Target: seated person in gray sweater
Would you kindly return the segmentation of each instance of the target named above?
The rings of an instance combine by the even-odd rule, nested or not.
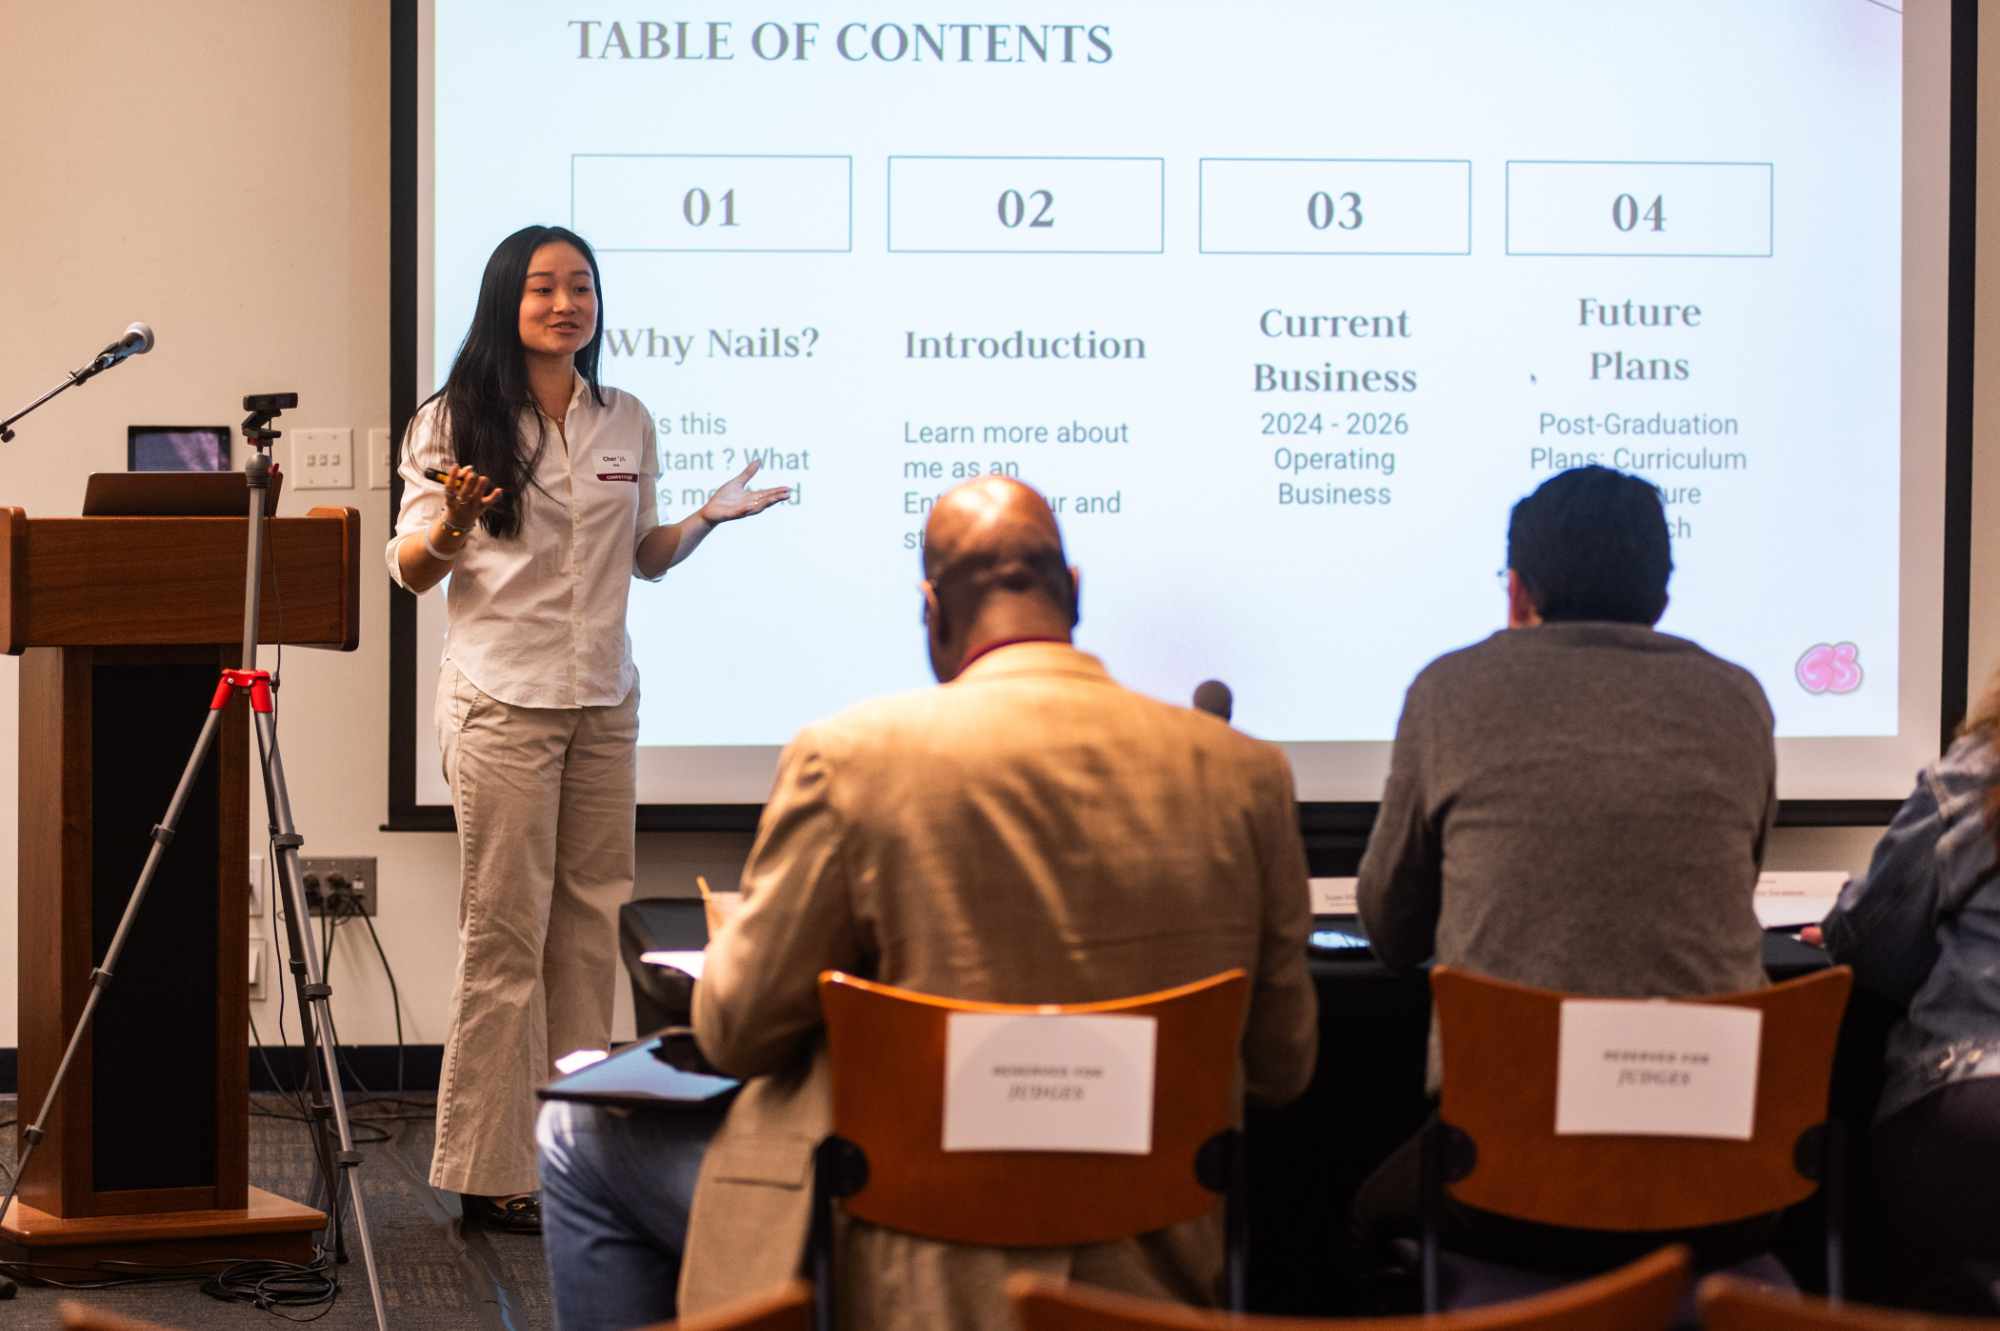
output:
[[[1427,665],[1407,691],[1382,804],[1359,871],[1358,909],[1377,958],[1394,970],[1432,959],[1520,983],[1599,996],[1671,996],[1748,990],[1766,983],[1752,895],[1775,810],[1773,716],[1760,684],[1746,671],[1654,626],[1668,605],[1669,534],[1658,489],[1637,477],[1593,465],[1560,473],[1513,507],[1507,535],[1507,629]],[[1417,1216],[1417,1150],[1413,1141],[1393,1156],[1357,1199],[1356,1222],[1375,1240]],[[1435,1092],[1439,1074],[1433,1038],[1428,1084]]]

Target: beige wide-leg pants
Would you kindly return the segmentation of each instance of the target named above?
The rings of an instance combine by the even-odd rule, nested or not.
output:
[[[554,1075],[552,1060],[576,1049],[608,1046],[616,975],[615,911],[632,895],[635,849],[635,793],[638,687],[616,706],[569,709],[524,708],[502,703],[481,692],[447,660],[441,672],[436,713],[446,778],[453,793],[461,856],[458,959],[437,1102],[436,1145],[429,1178],[434,1188],[499,1197],[537,1188],[534,1088]]]

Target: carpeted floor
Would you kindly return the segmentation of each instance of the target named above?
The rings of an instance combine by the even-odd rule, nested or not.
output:
[[[433,1135],[429,1097],[365,1102],[358,1097],[350,1102],[357,1145],[365,1158],[359,1170],[391,1327],[398,1331],[541,1331],[553,1323],[541,1241],[535,1237],[460,1231],[457,1196],[435,1192],[425,1181]],[[334,1305],[269,1311],[210,1298],[191,1282],[73,1291],[23,1284],[15,1300],[0,1303],[0,1327],[32,1329],[55,1326],[57,1304],[65,1298],[169,1327],[221,1331],[282,1326],[280,1318],[314,1321],[319,1331],[373,1328],[374,1322],[358,1246],[350,1239],[351,1262],[337,1269],[340,1287]],[[310,1202],[313,1175],[307,1131],[301,1124],[267,1114],[294,1112],[282,1097],[259,1096],[251,1119],[249,1167],[251,1183],[286,1197]],[[0,1135],[0,1164],[12,1167],[15,1133],[10,1127]],[[13,1097],[0,1097],[0,1122],[15,1117]]]

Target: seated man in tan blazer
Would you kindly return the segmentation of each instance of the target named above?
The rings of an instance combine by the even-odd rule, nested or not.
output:
[[[864,704],[802,731],[787,748],[743,878],[744,906],[712,941],[693,1005],[697,1042],[717,1068],[748,1080],[706,1152],[688,1220],[679,1311],[691,1314],[790,1278],[797,1270],[808,1223],[811,1151],[829,1129],[828,1085],[816,990],[818,972],[832,967],[917,990],[985,1001],[1073,1003],[1144,993],[1241,965],[1253,979],[1239,1071],[1248,1096],[1279,1103],[1303,1091],[1316,1058],[1316,1007],[1304,957],[1311,916],[1290,771],[1282,754],[1211,717],[1121,689],[1098,661],[1069,644],[1079,599],[1053,514],[1038,493],[1015,481],[987,477],[948,492],[928,520],[923,616],[938,688]],[[1130,1241],[1075,1249],[991,1249],[937,1243],[855,1222],[846,1227],[842,1321],[852,1328],[1010,1328],[1002,1280],[1026,1269],[1192,1304],[1214,1303],[1221,1263],[1221,1228],[1214,1217]],[[572,1186],[578,1176],[610,1180],[633,1171],[594,1164],[601,1122],[544,1116],[544,1216],[561,1320],[575,1268],[597,1283],[641,1284],[644,1270],[617,1264],[636,1242]],[[618,1130],[650,1131],[637,1115]]]

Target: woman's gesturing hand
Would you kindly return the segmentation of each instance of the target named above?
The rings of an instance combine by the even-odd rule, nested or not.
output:
[[[791,492],[789,485],[755,490],[748,489],[747,483],[761,467],[761,461],[752,461],[748,466],[714,492],[700,511],[700,516],[709,522],[717,524],[756,514],[788,498]]]
[[[501,497],[504,491],[491,486],[487,477],[476,473],[471,466],[459,466],[443,478],[446,522],[452,527],[461,530],[470,530]]]

